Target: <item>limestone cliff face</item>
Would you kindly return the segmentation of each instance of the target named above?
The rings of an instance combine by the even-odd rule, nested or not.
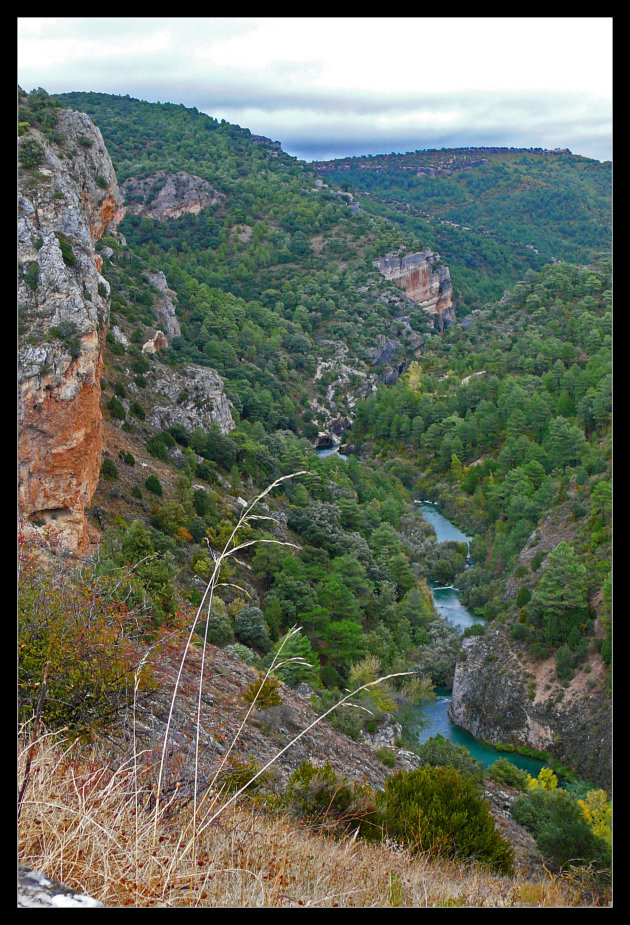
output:
[[[510,647],[503,628],[488,626],[483,636],[471,637],[463,641],[463,656],[456,666],[450,710],[451,719],[474,736],[494,744],[502,743],[530,747],[544,752],[577,771],[583,778],[607,789],[611,786],[612,749],[610,704],[601,684],[578,677],[565,689],[557,682],[553,661],[535,666],[536,673],[522,663]],[[598,671],[596,663],[591,677]]]
[[[109,283],[100,275],[101,261],[93,246],[107,228],[111,233],[120,215],[121,200],[113,167],[100,132],[85,114],[60,109],[54,144],[32,128],[28,134],[43,148],[43,162],[35,169],[21,169],[18,180],[19,338],[18,371],[18,507],[30,530],[44,528],[66,549],[83,552],[89,540],[84,511],[95,490],[100,470],[102,437],[99,404],[103,349],[109,315]]]
[[[215,189],[204,179],[181,171],[173,175],[161,170],[145,178],[129,178],[121,184],[125,213],[147,216],[160,221],[176,218],[185,213],[198,214],[201,210],[217,204],[225,200],[225,195]]]
[[[374,264],[385,278],[394,282],[405,290],[407,296],[414,301],[420,303],[424,310],[435,316],[439,326],[443,327],[452,323],[455,319],[452,297],[452,286],[448,267],[439,265],[440,256],[427,248],[420,252],[404,256],[390,255],[375,260]]]

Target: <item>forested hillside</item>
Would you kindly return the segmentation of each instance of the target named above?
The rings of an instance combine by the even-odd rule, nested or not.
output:
[[[498,297],[529,269],[540,269],[546,262],[558,260],[581,264],[611,252],[611,162],[602,163],[572,154],[567,150],[472,148],[348,158],[312,164],[318,173],[350,191],[370,213],[386,216],[411,235],[423,235],[427,245],[447,256],[463,310],[468,311]]]

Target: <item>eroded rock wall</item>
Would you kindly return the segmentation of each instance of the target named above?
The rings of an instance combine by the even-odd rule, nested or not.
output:
[[[496,744],[509,744],[519,747],[525,746],[544,752],[575,770],[586,780],[610,791],[612,773],[611,706],[602,684],[590,686],[577,676],[566,689],[556,681],[553,664],[547,673],[544,665],[536,666],[538,675],[522,662],[510,647],[504,628],[488,626],[484,635],[463,640],[463,654],[456,666],[450,710],[451,719],[475,737]]]
[[[59,110],[55,143],[32,128],[28,133],[43,149],[43,159],[36,169],[20,169],[18,180],[18,508],[26,523],[26,530],[45,530],[66,549],[82,552],[89,546],[89,535],[84,513],[96,487],[101,463],[102,423],[99,402],[104,343],[108,325],[110,301],[109,283],[100,275],[101,261],[93,246],[108,228],[112,232],[121,213],[121,200],[113,167],[99,130],[84,113]]]
[[[445,326],[453,322],[455,317],[452,286],[449,269],[439,263],[441,257],[427,248],[420,252],[403,256],[391,255],[376,259],[374,263],[385,278],[394,282],[405,290],[407,297],[420,304],[424,310],[438,318],[440,326]]]

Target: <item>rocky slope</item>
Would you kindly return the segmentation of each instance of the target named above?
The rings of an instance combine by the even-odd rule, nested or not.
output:
[[[83,113],[60,111],[55,143],[31,128],[25,139],[39,146],[42,161],[37,167],[20,169],[18,185],[19,331],[18,381],[18,505],[30,529],[45,527],[67,548],[82,551],[88,546],[88,531],[84,513],[98,481],[101,458],[100,380],[109,312],[109,285],[100,273],[102,258],[95,253],[94,245],[107,229],[114,229],[120,214],[121,202],[113,167],[100,132]]]

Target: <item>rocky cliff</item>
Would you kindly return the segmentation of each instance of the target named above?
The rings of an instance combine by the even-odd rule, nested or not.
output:
[[[425,311],[434,316],[438,327],[442,328],[452,323],[455,319],[452,286],[448,267],[439,264],[440,256],[425,247],[423,251],[403,256],[389,255],[376,259],[374,264],[385,278],[394,282],[405,290],[407,296],[414,301],[419,303]]]
[[[127,178],[121,185],[124,202],[124,208],[127,213],[147,216],[160,221],[178,217],[186,213],[198,214],[201,210],[217,204],[225,199],[225,195],[215,189],[204,179],[181,171],[173,174],[161,170],[145,178]]]
[[[95,489],[100,471],[102,434],[99,404],[103,350],[109,315],[109,284],[101,275],[102,258],[95,253],[94,244],[108,228],[111,233],[120,217],[121,200],[112,163],[99,131],[85,114],[59,109],[54,142],[32,127],[20,139],[20,150],[26,145],[37,152],[37,163],[20,167],[18,182],[18,301],[19,345],[18,368],[18,507],[28,530],[47,528],[68,550],[85,551],[89,538],[84,511]]]
[[[525,664],[510,647],[504,628],[488,626],[483,636],[471,637],[463,641],[463,654],[456,666],[450,710],[451,719],[474,736],[494,744],[508,744],[518,747],[526,746],[543,752],[576,770],[583,778],[609,790],[612,777],[611,708],[598,671],[597,656],[593,656],[592,670],[585,676],[577,675],[565,689],[556,679],[554,659],[532,665]]]

